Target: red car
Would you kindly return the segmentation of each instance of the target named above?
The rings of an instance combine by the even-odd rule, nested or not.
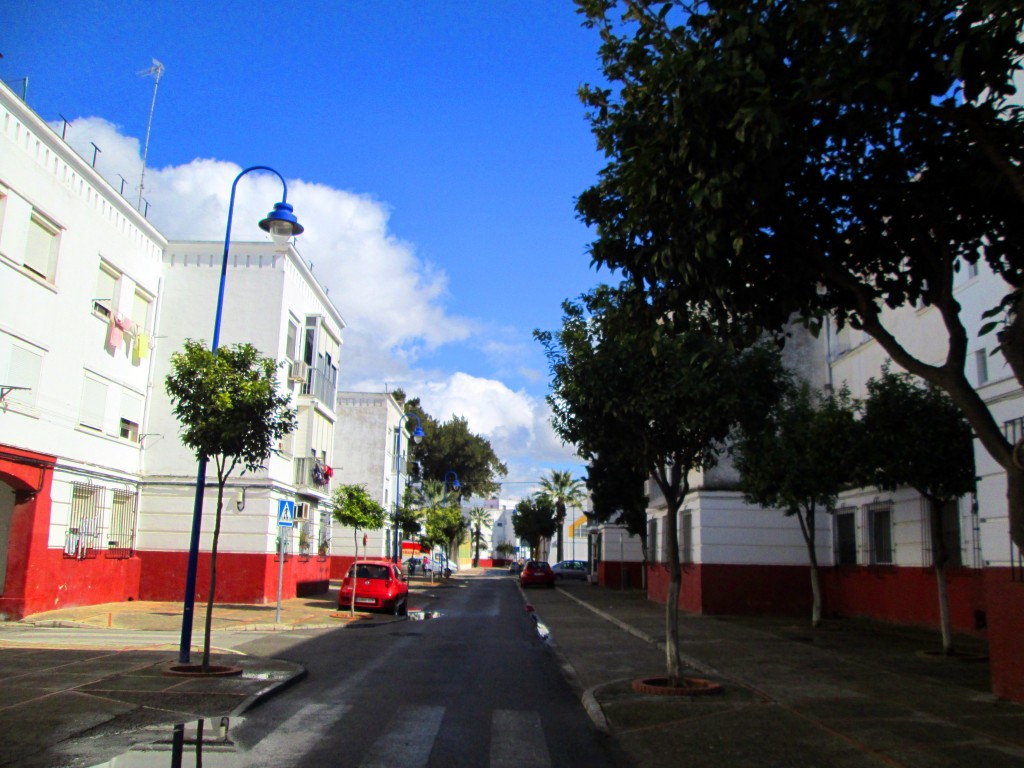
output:
[[[353,584],[353,571],[355,571],[355,608],[362,610],[373,610],[389,612],[395,615],[406,615],[408,610],[408,585],[403,576],[399,566],[386,559],[359,560],[351,566],[339,590],[338,610],[348,610],[352,607]]]
[[[520,574],[520,583],[523,588],[530,586],[545,586],[550,588],[554,588],[556,578],[555,574],[548,563],[543,561],[528,561],[524,567]]]

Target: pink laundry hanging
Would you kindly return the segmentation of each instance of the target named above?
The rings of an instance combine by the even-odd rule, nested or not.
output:
[[[132,324],[130,319],[118,313],[111,316],[111,320],[108,338],[108,346],[113,349],[119,349],[123,341],[124,332],[129,330]]]

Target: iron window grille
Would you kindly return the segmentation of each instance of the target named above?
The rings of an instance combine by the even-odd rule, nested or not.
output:
[[[110,524],[107,537],[107,556],[111,558],[126,558],[131,557],[134,551],[134,538],[137,518],[136,495],[131,491],[114,489],[112,493],[112,502]]]
[[[857,564],[856,508],[844,507],[836,510],[834,517],[835,524],[834,529],[834,561],[837,566],[853,566]]]
[[[99,547],[101,528],[101,514],[102,488],[91,484],[73,483],[70,513],[64,548],[64,557],[82,560],[95,558]]]

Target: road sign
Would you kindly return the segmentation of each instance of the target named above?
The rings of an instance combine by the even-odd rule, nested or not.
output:
[[[283,500],[279,500],[278,523],[278,527],[294,527],[294,510],[295,502],[292,500]]]

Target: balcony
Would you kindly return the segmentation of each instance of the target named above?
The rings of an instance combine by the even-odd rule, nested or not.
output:
[[[315,397],[333,411],[335,407],[337,384],[337,372],[336,368],[330,368],[325,371],[311,368],[303,364],[293,362],[293,379],[301,382],[300,394]]]
[[[312,457],[294,458],[295,475],[294,482],[298,489],[325,495],[329,495],[332,471],[318,459]]]

